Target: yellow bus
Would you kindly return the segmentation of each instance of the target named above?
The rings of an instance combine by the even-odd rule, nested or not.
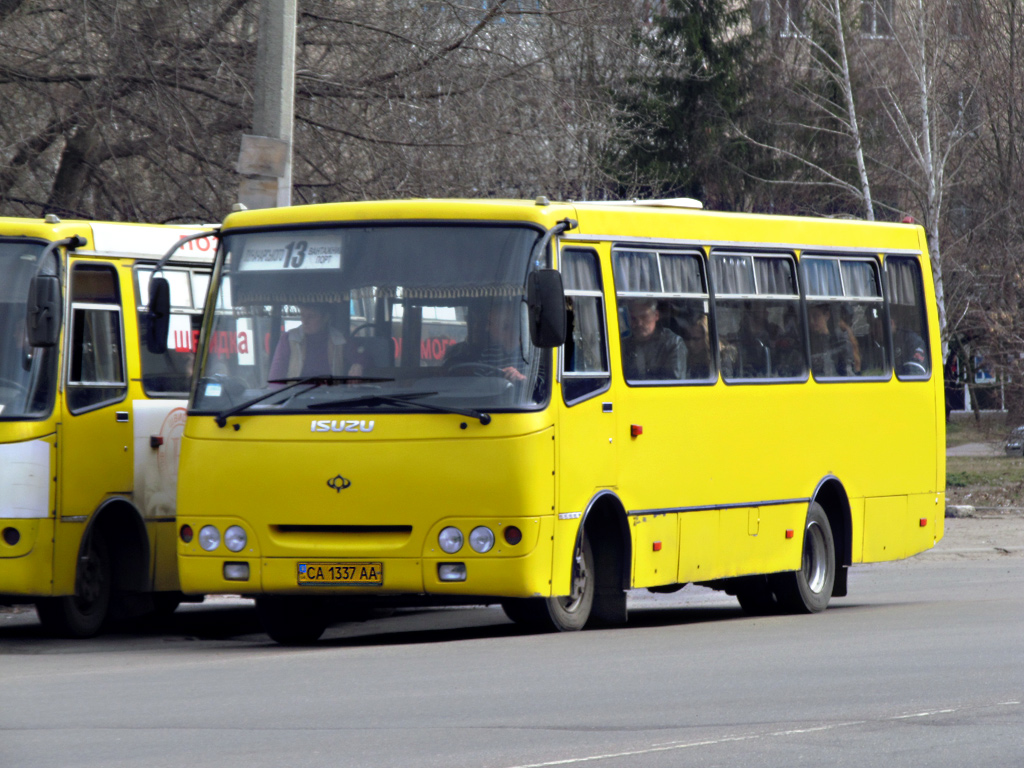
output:
[[[207,228],[60,220],[51,214],[44,219],[0,218],[0,604],[35,603],[40,619],[49,632],[80,638],[97,634],[110,614],[126,616],[149,610],[173,610],[182,598],[177,580],[174,519],[177,456],[202,309],[209,282],[216,238],[191,238],[164,271],[172,288],[173,309],[165,323],[174,340],[166,354],[154,355],[145,350],[147,287],[158,259],[181,240],[212,231]]]
[[[181,452],[177,555],[183,592],[252,594],[268,634],[282,643],[313,642],[331,621],[362,601],[406,600],[499,602],[514,621],[559,631],[626,622],[626,590],[672,591],[692,582],[731,592],[749,613],[822,611],[832,597],[845,595],[849,565],[903,558],[932,547],[944,532],[944,410],[934,294],[924,234],[920,226],[709,212],[689,200],[610,203],[556,203],[529,201],[418,200],[329,204],[232,213],[223,225]]]

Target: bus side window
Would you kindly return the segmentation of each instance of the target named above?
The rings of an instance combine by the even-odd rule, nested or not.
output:
[[[68,375],[68,404],[73,413],[123,399],[127,393],[121,310],[116,271],[104,265],[78,264],[73,268],[71,284],[71,342]]]
[[[919,265],[915,259],[906,257],[887,257],[885,264],[888,286],[889,309],[895,369],[898,378],[923,378],[929,376],[931,369],[930,356],[926,340],[928,336],[925,316],[921,273]]]
[[[577,249],[565,249],[562,253],[562,270],[568,317],[568,335],[561,352],[563,397],[567,403],[573,403],[607,388],[610,383],[605,327],[606,327],[603,298],[597,254],[593,251]]]
[[[807,365],[803,348],[803,331],[793,261],[790,255],[770,255],[712,252],[712,262],[716,296],[715,304],[720,363],[725,381],[752,380],[767,378],[800,379],[806,377]]]
[[[136,281],[138,293],[138,323],[140,338],[140,358],[143,388],[148,396],[187,396],[195,357],[195,348],[202,320],[201,309],[209,276],[181,269],[164,269],[161,274],[169,282],[172,308],[166,350],[162,355],[150,352],[145,340],[148,321],[149,285],[153,272],[148,268],[136,268]]]
[[[807,299],[812,373],[818,379],[889,376],[882,318],[883,302],[876,260],[860,257],[841,258],[816,254],[805,254],[800,262]]]
[[[686,381],[710,381],[712,373],[707,314],[709,298],[701,254],[697,252],[670,251],[634,247],[614,249],[613,256],[621,338],[622,372],[629,384],[649,383],[663,385]]]

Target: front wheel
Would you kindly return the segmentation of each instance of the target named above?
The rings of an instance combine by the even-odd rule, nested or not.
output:
[[[293,646],[314,644],[327,628],[328,621],[323,601],[299,597],[262,596],[256,599],[257,612],[266,633],[278,644]]]
[[[808,510],[805,525],[803,545],[802,566],[800,570],[775,576],[775,593],[782,608],[792,613],[817,613],[825,610],[831,596],[836,575],[836,558],[834,540],[828,519],[822,507],[813,501]]]
[[[595,584],[594,577],[594,560],[591,545],[584,533],[574,553],[571,590],[569,595],[547,598],[508,599],[502,602],[503,609],[508,617],[519,624],[547,631],[577,631],[583,629],[590,617],[594,599]]]
[[[74,595],[48,598],[37,601],[36,606],[41,623],[48,632],[64,637],[85,638],[97,635],[107,618],[111,599],[112,581],[111,563],[106,543],[102,536],[92,535],[80,560]]]

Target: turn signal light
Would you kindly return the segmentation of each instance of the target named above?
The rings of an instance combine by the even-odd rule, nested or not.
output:
[[[508,544],[513,546],[516,545],[522,541],[522,532],[517,526],[507,526],[504,531],[504,536],[505,540]]]
[[[193,530],[190,525],[185,524],[181,526],[180,532],[180,536],[181,540],[185,543],[190,543],[193,539],[194,535]]]

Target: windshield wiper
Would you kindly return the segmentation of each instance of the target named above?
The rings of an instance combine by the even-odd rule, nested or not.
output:
[[[413,392],[392,395],[374,394],[347,399],[327,402],[313,403],[307,407],[311,410],[324,410],[342,408],[349,406],[370,406],[380,404],[402,406],[411,404],[413,400],[438,394],[438,392]],[[483,426],[490,423],[492,419],[489,414],[470,408],[459,408],[435,405],[427,403],[417,402],[418,406],[431,411],[461,415],[478,419]]]
[[[269,380],[267,384],[285,384],[282,388],[276,389],[224,410],[215,415],[214,419],[218,426],[222,428],[226,425],[228,418],[239,413],[260,402],[297,388],[305,384],[312,385],[296,394],[301,394],[323,385],[340,384],[358,382],[362,383],[367,382],[373,383],[393,381],[393,379],[350,376],[309,376],[305,377]]]

